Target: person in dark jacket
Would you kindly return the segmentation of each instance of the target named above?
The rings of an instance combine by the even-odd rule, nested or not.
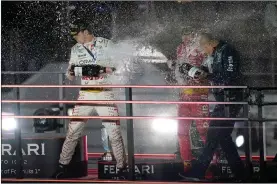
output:
[[[232,139],[231,134],[233,130],[235,122],[233,121],[224,121],[212,120],[210,123],[204,148],[202,153],[197,159],[192,161],[191,169],[182,176],[190,178],[195,178],[204,179],[205,173],[211,161],[216,148],[217,148],[219,144],[224,152],[229,165],[236,178],[243,178],[244,174],[244,166],[236,147]],[[235,49],[232,46],[225,42],[217,40],[211,35],[206,33],[201,35],[200,42],[200,46],[208,56],[208,58],[201,69],[205,71],[199,77],[203,79],[208,79],[213,86],[230,86],[234,85],[238,86],[240,78],[239,56]],[[229,89],[229,101],[236,101],[240,102],[243,101],[243,96],[241,91]],[[212,114],[212,117],[226,117],[224,105],[216,105]],[[235,118],[238,115],[242,105],[229,105],[229,117]],[[216,101],[220,102],[224,101],[224,89],[213,89],[212,91]]]

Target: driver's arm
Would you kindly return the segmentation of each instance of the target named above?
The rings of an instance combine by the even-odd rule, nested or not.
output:
[[[66,72],[66,77],[70,80],[72,81],[74,78],[74,72],[70,69],[72,69],[72,65],[75,64],[76,60],[77,62],[77,57],[75,53],[74,55],[74,48],[75,47],[71,48],[71,52],[70,56],[69,65]]]

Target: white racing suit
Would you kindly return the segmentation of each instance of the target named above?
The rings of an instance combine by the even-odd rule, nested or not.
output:
[[[71,52],[71,57],[69,63],[71,66],[72,64],[79,65],[86,65],[95,64],[100,65],[106,67],[114,67],[111,58],[107,55],[108,49],[111,49],[112,45],[111,41],[100,37],[96,37],[94,41],[87,43],[83,45],[78,43],[72,47]],[[64,142],[59,162],[64,165],[68,165],[70,162],[74,153],[78,140],[83,133],[86,121],[86,120],[77,119],[73,119],[69,124],[68,131],[65,142]],[[126,159],[125,150],[121,133],[119,120],[102,120],[102,123],[105,127],[109,137],[114,156],[117,162],[117,167],[121,168],[125,167],[126,163]],[[113,104],[94,104],[88,105],[76,104],[73,110],[73,116],[89,116],[95,112],[100,116],[119,116],[117,106]],[[78,100],[115,100],[112,90],[113,89],[101,88],[101,86],[98,88],[84,88],[80,90]],[[110,84],[111,75],[107,74],[99,77],[81,77],[81,85],[105,85]],[[93,56],[84,48],[84,46],[90,50]]]

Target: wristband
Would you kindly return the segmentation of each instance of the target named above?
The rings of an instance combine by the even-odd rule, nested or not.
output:
[[[82,67],[74,67],[74,75],[77,76],[82,76]]]

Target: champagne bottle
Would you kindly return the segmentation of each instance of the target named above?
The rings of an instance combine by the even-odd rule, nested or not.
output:
[[[98,65],[81,65],[83,66],[76,65],[72,65],[71,67],[71,71],[72,71],[74,76],[89,76],[96,77],[100,75],[98,74],[107,73],[107,68],[109,67],[105,67]],[[114,70],[115,72],[115,68],[111,68],[113,72]]]
[[[203,71],[197,67],[194,66],[188,63],[184,63],[179,67],[179,71],[183,74],[186,74],[191,77],[195,79],[199,78],[199,77],[202,73]]]

